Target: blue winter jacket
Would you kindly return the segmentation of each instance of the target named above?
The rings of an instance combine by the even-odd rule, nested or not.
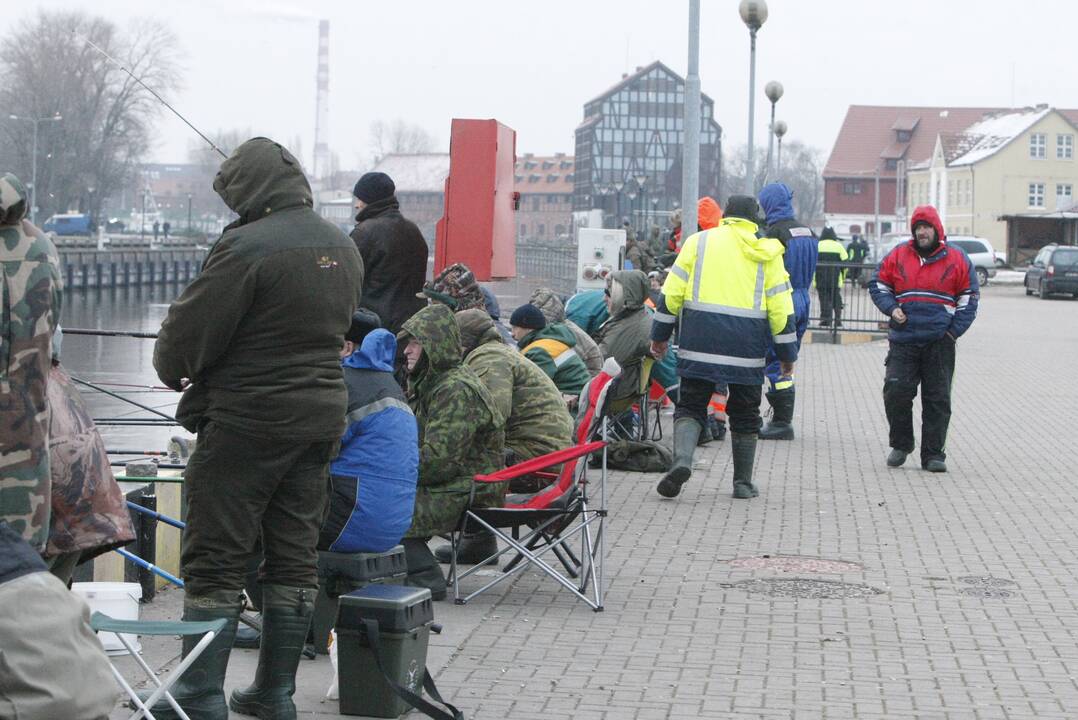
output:
[[[782,183],[770,183],[761,190],[759,198],[761,207],[766,214],[767,236],[777,238],[785,247],[784,264],[790,277],[799,340],[808,321],[810,301],[809,291],[812,285],[818,258],[818,241],[813,231],[796,220],[792,204],[793,193],[788,186]]]
[[[605,292],[601,290],[581,291],[572,296],[565,304],[565,316],[583,330],[590,336],[595,337],[600,326],[610,317],[605,301]]]
[[[337,552],[383,552],[398,544],[411,524],[418,476],[418,439],[416,420],[393,376],[396,340],[390,332],[379,328],[368,334],[358,349],[341,362],[348,392],[347,425],[338,457],[331,462],[331,494],[329,515],[320,535],[319,549]]]

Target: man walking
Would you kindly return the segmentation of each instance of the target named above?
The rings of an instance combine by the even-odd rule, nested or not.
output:
[[[796,321],[796,346],[799,353],[801,340],[807,328],[810,306],[810,290],[816,268],[818,253],[817,240],[812,230],[797,220],[792,206],[793,192],[784,183],[770,183],[760,191],[760,204],[766,214],[767,229],[765,233],[767,237],[778,239],[784,248],[783,261],[793,292],[793,302]],[[794,377],[782,370],[781,359],[776,347],[768,349],[766,374],[768,379],[767,398],[772,408],[772,419],[759,433],[760,439],[794,440],[792,422],[795,404]]]
[[[845,277],[845,268],[839,264],[845,262],[848,257],[846,249],[838,241],[832,227],[824,227],[820,235],[818,246],[818,258],[824,265],[816,265],[815,282],[821,305],[820,327],[830,327],[833,315],[835,327],[842,327],[841,319],[843,304],[841,292]]]
[[[328,468],[344,428],[348,398],[338,357],[364,282],[360,256],[350,239],[312,210],[312,192],[295,156],[267,137],[243,142],[222,165],[212,187],[238,216],[209,252],[202,272],[170,307],[154,348],[154,365],[163,384],[183,392],[176,416],[187,430],[198,433],[198,443],[185,472],[186,527],[181,544],[181,573],[185,581],[184,620],[226,619],[227,625],[178,683],[175,695],[186,712],[204,720],[227,720],[223,683],[241,605],[246,563],[260,537],[266,558],[261,567],[263,633],[256,680],[250,688],[234,691],[229,704],[234,712],[265,717],[294,717],[295,676],[318,588],[316,547],[325,503]],[[157,718],[177,717],[163,702],[152,709]],[[183,638],[185,656],[200,638]]]
[[[428,246],[416,224],[403,217],[400,211],[393,180],[383,172],[368,172],[358,180],[354,188],[354,207],[357,212],[356,225],[351,234],[362,257],[365,272],[362,293],[362,306],[371,310],[379,316],[385,329],[394,334],[398,333],[403,322],[425,306],[425,300],[416,296],[423,288],[427,270]]]
[[[697,233],[687,238],[665,283],[651,329],[651,353],[660,360],[666,352],[675,324],[680,320],[677,372],[682,379],[674,417],[673,466],[656,488],[661,496],[675,498],[691,475],[693,454],[701,434],[708,426],[708,404],[717,386],[728,385],[727,411],[731,433],[734,468],[733,497],[744,500],[759,495],[752,479],[756,438],[761,422],[759,409],[767,348],[772,341],[784,374],[791,375],[797,358],[793,306],[787,275],[782,262],[783,247],[776,239],[756,237],[759,207],[754,197],[734,195],[729,199],[724,218],[717,228]]]
[[[979,291],[975,270],[965,253],[948,249],[942,222],[934,206],[921,206],[914,210],[910,224],[914,235],[909,242],[896,247],[880,263],[869,284],[870,295],[881,312],[890,317],[889,350],[885,363],[884,404],[890,430],[888,467],[900,467],[914,448],[912,405],[920,384],[922,395],[921,465],[930,472],[946,472],[945,442],[951,412],[950,397],[957,339],[967,331],[976,317]]]

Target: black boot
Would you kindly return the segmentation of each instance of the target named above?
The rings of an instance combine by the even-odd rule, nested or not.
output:
[[[791,387],[785,389],[769,393],[766,396],[772,407],[773,412],[772,417],[768,424],[759,431],[759,438],[765,440],[794,440],[794,431],[792,427],[792,422],[795,400],[795,389]]]
[[[225,619],[227,624],[169,691],[192,720],[228,720],[228,708],[223,689],[228,662],[242,605],[238,596],[227,598],[227,593],[219,596],[191,597],[185,598],[183,621],[206,621]],[[166,701],[160,700],[150,709],[157,720],[178,720],[179,716]],[[182,654],[185,658],[203,637],[199,635],[182,637]],[[153,690],[139,691],[139,696],[144,700],[150,696]]]
[[[404,538],[401,543],[405,549],[407,569],[407,576],[403,585],[430,589],[433,600],[444,600],[447,595],[447,583],[443,572],[438,562],[427,545],[427,538]]]
[[[692,418],[683,417],[674,420],[673,439],[673,466],[658,484],[656,489],[661,496],[669,498],[676,497],[680,492],[682,485],[690,478],[694,451],[702,431],[700,424]]]
[[[834,310],[835,322],[835,328],[842,327],[841,317],[842,313],[842,308],[837,308]]]
[[[258,649],[260,645],[261,632],[241,622],[238,625],[233,644],[233,648],[248,649]]]
[[[734,467],[733,484],[733,497],[739,499],[746,499],[758,496],[758,490],[752,481],[754,460],[757,438],[754,434],[731,433],[732,441],[732,454]]]
[[[292,697],[296,689],[295,678],[313,612],[316,590],[272,585],[264,585],[263,590],[263,629],[259,660],[254,683],[245,689],[232,691],[229,703],[230,710],[239,714],[255,716],[263,720],[296,720],[297,714]]]
[[[472,533],[466,532],[458,547],[457,560],[458,564],[468,564],[472,565],[482,562],[496,553],[498,549],[497,540],[493,534],[485,529]],[[441,563],[452,563],[452,545],[444,545],[434,549],[434,556]],[[498,566],[498,558],[494,558],[485,564]]]

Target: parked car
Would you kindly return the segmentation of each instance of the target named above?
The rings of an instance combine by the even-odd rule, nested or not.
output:
[[[42,227],[45,232],[53,232],[59,236],[82,235],[90,235],[92,231],[89,214],[66,213],[64,214],[54,214],[47,219]]]
[[[964,251],[974,265],[980,285],[987,285],[989,278],[996,276],[996,254],[990,242],[983,238],[961,235],[951,235],[947,237],[947,246],[959,248]]]
[[[1078,247],[1051,244],[1042,248],[1028,268],[1024,279],[1025,295],[1031,295],[1036,291],[1041,299],[1047,300],[1052,293],[1068,293],[1078,299]]]

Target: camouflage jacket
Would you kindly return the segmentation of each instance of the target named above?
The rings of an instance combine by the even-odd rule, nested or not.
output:
[[[399,338],[403,344],[412,336],[424,347],[424,356],[409,378],[409,402],[415,414],[419,432],[419,476],[413,522],[405,537],[428,537],[453,530],[468,502],[474,475],[494,472],[503,466],[504,420],[489,392],[473,371],[462,365],[460,332],[451,310],[446,305],[432,305],[423,309],[404,323]],[[476,498],[478,505],[500,506],[505,489],[504,484],[477,487]]]
[[[49,436],[49,450],[52,482],[50,531],[45,556],[51,556],[82,550],[82,560],[134,540],[135,535],[124,495],[114,477],[104,443],[77,389],[64,369],[58,365],[51,368],[48,389],[48,402],[51,413]]]
[[[468,310],[456,315],[466,353],[464,364],[473,370],[490,392],[501,414],[505,417],[505,446],[522,460],[569,447],[572,436],[572,419],[556,386],[550,378],[531,361],[505,345],[491,319],[484,311]]]
[[[39,552],[45,547],[50,517],[50,477],[48,443],[48,410],[46,388],[51,359],[50,342],[59,319],[62,287],[58,255],[52,244],[40,230],[23,218],[27,211],[27,194],[14,174],[0,175],[0,267],[3,271],[2,306],[0,313],[0,517]]]

